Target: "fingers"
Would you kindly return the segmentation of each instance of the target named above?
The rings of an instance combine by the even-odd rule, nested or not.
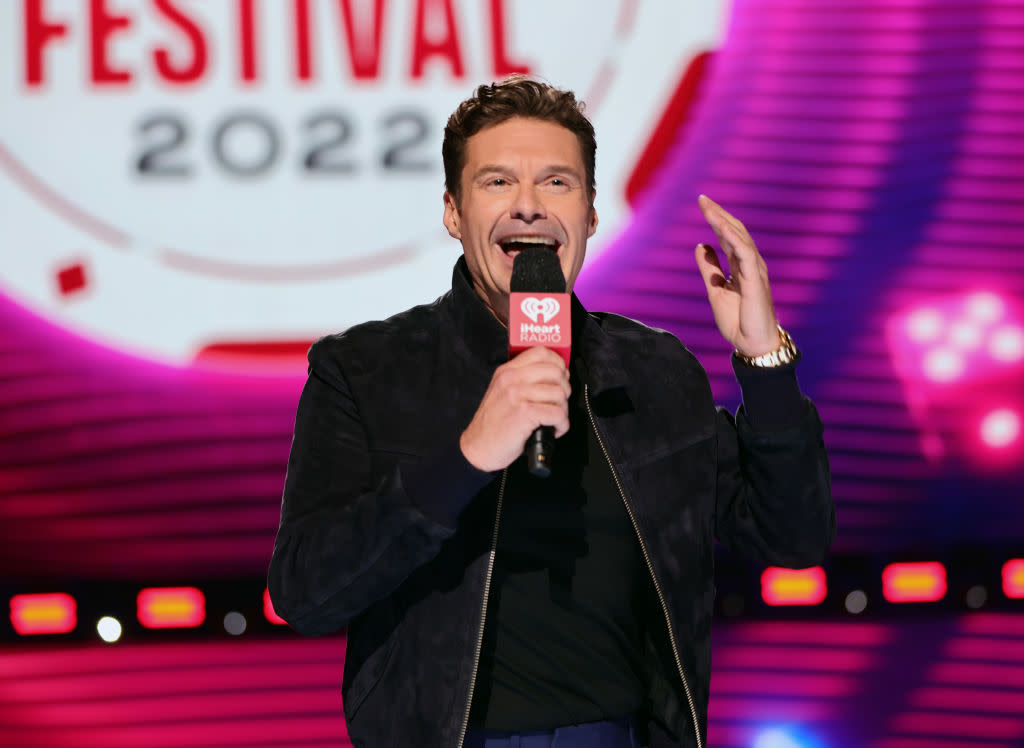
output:
[[[511,391],[509,396],[515,401],[528,404],[556,405],[560,407],[567,406],[568,396],[564,388],[556,384],[539,383],[523,384]],[[552,425],[550,424],[537,424],[541,425]]]
[[[700,195],[697,201],[707,221],[716,235],[727,258],[730,273],[736,277],[737,281],[757,277],[766,278],[767,268],[749,233],[743,224],[713,200],[705,195]]]
[[[714,250],[703,243],[695,249],[697,263],[707,288],[709,300],[720,332],[737,350],[763,352],[778,347],[778,334],[772,301],[767,267],[751,237],[742,223],[705,194],[697,198],[701,211],[718,238],[727,261],[727,271],[723,269]]]
[[[552,426],[558,439],[569,430],[568,400],[571,394],[568,371],[561,357],[548,349],[536,347],[527,350],[497,368],[472,420],[460,438],[460,445],[467,460],[480,469],[490,471],[504,468],[521,455],[526,438],[539,426]]]
[[[540,422],[538,425],[552,426],[555,431],[555,439],[561,438],[569,430],[570,424],[567,406],[563,408],[549,405],[547,410],[541,414]]]
[[[729,283],[728,276],[722,268],[717,254],[710,245],[701,242],[695,249],[695,255],[698,267],[704,281],[709,296],[714,293],[714,289],[726,287]]]
[[[736,238],[749,241],[750,236],[745,227],[740,221],[708,196],[703,194],[698,197],[698,203],[706,219],[715,231],[730,231]]]
[[[525,351],[500,367],[495,373],[495,378],[520,386],[530,386],[548,384],[557,385],[566,399],[572,394],[568,370],[561,356],[545,348],[535,347]]]

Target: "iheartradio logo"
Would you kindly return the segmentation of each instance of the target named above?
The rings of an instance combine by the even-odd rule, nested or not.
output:
[[[521,302],[520,307],[523,313],[532,321],[536,324],[548,322],[559,313],[561,306],[557,299],[551,297],[547,297],[540,299],[531,296],[526,298]]]
[[[547,293],[541,296],[536,292],[511,292],[509,300],[509,318],[508,325],[511,357],[531,347],[544,346],[560,354],[568,367],[570,358],[571,340],[571,297],[569,293]]]

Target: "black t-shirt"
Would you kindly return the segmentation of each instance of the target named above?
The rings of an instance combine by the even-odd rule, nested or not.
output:
[[[643,602],[650,580],[630,518],[584,407],[582,386],[575,364],[571,370],[573,394],[570,403],[570,429],[556,444],[551,477],[542,480],[529,474],[522,457],[510,466],[505,491],[483,643],[470,720],[471,729],[526,731],[627,716],[636,712],[646,696],[646,674],[642,672],[644,631]]]

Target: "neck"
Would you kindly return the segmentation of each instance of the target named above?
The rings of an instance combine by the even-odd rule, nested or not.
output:
[[[508,328],[508,317],[509,299],[508,295],[504,295],[493,297],[490,295],[474,280],[473,285],[474,290],[481,299],[488,310],[501,324],[504,328]]]

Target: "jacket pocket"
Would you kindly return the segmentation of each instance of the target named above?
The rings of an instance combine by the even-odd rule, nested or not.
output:
[[[648,445],[646,449],[631,449],[631,454],[623,463],[623,468],[631,470],[648,469],[659,464],[675,465],[688,458],[688,452],[698,452],[711,445],[714,434],[712,430],[702,430],[678,435],[671,439],[663,438]]]
[[[381,616],[362,615],[350,625],[347,637],[345,665],[345,676],[342,689],[343,709],[347,720],[352,720],[382,678],[391,660],[398,638],[395,628],[394,618],[391,614],[383,620]]]

